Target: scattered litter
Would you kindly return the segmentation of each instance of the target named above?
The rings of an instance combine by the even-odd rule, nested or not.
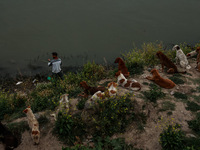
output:
[[[15,84],[18,85],[19,85],[23,83],[24,82],[20,81]]]

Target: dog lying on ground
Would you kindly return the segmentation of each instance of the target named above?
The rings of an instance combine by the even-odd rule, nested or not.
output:
[[[111,83],[108,83],[108,89],[103,92],[99,91],[98,91],[91,97],[91,101],[99,99],[102,99],[111,98],[109,97],[114,98],[116,96],[117,92],[117,88],[115,87],[117,87],[117,83],[113,82],[109,82]]]
[[[122,71],[118,71],[115,75],[117,78],[117,84],[129,89],[133,90],[134,91],[139,91],[141,89],[141,85],[135,80],[134,79],[132,80],[127,80],[121,72]]]
[[[89,95],[93,95],[98,91],[104,92],[106,88],[104,87],[94,87],[88,86],[87,82],[86,81],[82,81],[81,83],[80,81],[80,87],[84,88],[84,92],[81,94],[78,95],[85,98],[88,98]]]
[[[34,142],[34,144],[39,144],[40,134],[39,128],[39,124],[34,115],[30,107],[30,106],[28,107],[22,112],[26,113],[28,121],[29,126],[32,131],[31,134],[31,136]]]
[[[18,146],[19,144],[18,140],[17,139],[13,134],[12,132],[7,129],[7,127],[0,122],[0,137],[2,134],[2,138],[1,139],[5,147],[5,150],[12,150]]]
[[[121,59],[123,58],[118,57],[116,58],[114,63],[118,63],[118,71],[121,71],[122,73],[126,78],[129,77],[130,73],[129,73],[127,68],[123,60]]]
[[[176,50],[176,61],[177,65],[179,60],[181,62],[179,62],[181,67],[189,70],[190,68],[191,70],[191,67],[188,62],[187,58],[180,47],[177,45],[175,45],[172,49],[172,50]]]
[[[174,87],[175,87],[176,84],[172,81],[168,79],[165,79],[160,76],[158,72],[158,70],[154,69],[152,69],[151,72],[153,76],[154,77],[147,76],[146,79],[153,81],[158,85],[161,87],[168,89],[170,89]]]
[[[156,54],[159,59],[162,66],[162,73],[165,65],[168,69],[167,73],[186,73],[186,71],[184,72],[179,72],[175,64],[164,54],[160,51],[159,50]]]
[[[65,94],[61,95],[58,108],[57,109],[55,113],[50,115],[53,117],[54,117],[55,121],[57,120],[57,116],[59,112],[60,111],[64,110],[62,111],[67,112],[69,111],[69,107],[70,103],[69,105],[68,95],[70,94]]]

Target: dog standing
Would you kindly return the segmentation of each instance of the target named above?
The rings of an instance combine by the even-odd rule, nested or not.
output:
[[[152,69],[151,72],[153,76],[154,77],[147,76],[146,79],[153,81],[158,85],[161,87],[168,89],[170,89],[174,87],[175,87],[176,84],[172,81],[168,79],[165,79],[160,76],[158,72],[158,70],[154,69]]]
[[[122,73],[126,78],[129,77],[130,73],[129,73],[127,68],[123,60],[121,59],[123,58],[117,57],[114,62],[114,63],[118,63],[118,71],[121,71]]]
[[[104,87],[94,87],[88,86],[87,82],[86,81],[82,81],[81,83],[80,81],[80,87],[84,88],[84,92],[81,94],[78,95],[85,98],[89,98],[88,97],[90,94],[93,95],[98,91],[104,92],[106,88]]]
[[[57,109],[55,113],[50,115],[53,117],[54,117],[55,121],[57,120],[57,116],[59,112],[59,111],[64,110],[66,112],[70,111],[69,110],[69,104],[70,106],[69,102],[68,97],[69,94],[65,94],[61,95],[58,108]]]
[[[141,85],[135,80],[133,78],[132,82],[131,80],[127,80],[121,72],[122,71],[118,71],[115,75],[117,78],[117,84],[123,86],[123,87],[128,88],[134,91],[139,91],[141,89]]]
[[[22,112],[26,113],[28,121],[29,126],[32,131],[31,132],[31,136],[34,142],[34,144],[39,144],[40,134],[39,128],[39,124],[34,115],[30,107],[30,106],[28,107]]]
[[[188,62],[187,58],[180,47],[181,46],[175,45],[172,49],[172,50],[176,50],[176,61],[178,65],[178,61],[180,61],[180,65],[181,67],[189,70],[190,68],[191,70],[191,67]]]
[[[175,64],[164,54],[160,51],[159,50],[156,54],[159,59],[162,66],[162,73],[165,65],[168,69],[167,73],[186,73],[186,71],[182,72],[179,72]]]
[[[0,122],[0,135],[2,135],[1,141],[2,139],[2,141],[5,146],[5,150],[12,150],[18,146],[19,144],[18,140],[17,139],[13,134],[12,132],[7,129],[7,127]]]

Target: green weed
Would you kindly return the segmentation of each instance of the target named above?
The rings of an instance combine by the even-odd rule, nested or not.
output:
[[[162,109],[161,107],[160,111],[173,110],[171,111],[175,110],[175,104],[169,101],[164,101],[162,104]]]
[[[188,99],[187,95],[179,92],[175,92],[173,96],[178,99],[187,100]]]
[[[192,111],[192,112],[196,112],[196,111],[200,110],[200,105],[196,104],[198,103],[188,101],[187,104],[187,105],[186,109]]]

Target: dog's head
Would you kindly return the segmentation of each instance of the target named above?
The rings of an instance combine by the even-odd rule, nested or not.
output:
[[[121,59],[123,58],[117,57],[114,62],[114,63],[118,63],[124,60]]]
[[[180,50],[180,46],[179,45],[175,45],[172,49],[173,50],[177,50],[175,51]]]
[[[111,83],[108,83],[108,88],[112,87],[110,86],[113,85],[113,87],[117,88],[115,87],[117,87],[117,83],[113,82],[109,82]]]
[[[31,107],[29,106],[22,112],[27,113]]]
[[[197,47],[196,50],[197,54],[198,53],[200,52],[200,47]]]
[[[80,81],[80,87],[85,88],[88,86],[86,81],[82,81],[81,83]]]
[[[151,74],[156,75],[158,75],[158,70],[154,68],[154,69],[151,70]]]
[[[60,96],[60,99],[63,101],[67,101],[68,99],[69,94],[64,94]]]

